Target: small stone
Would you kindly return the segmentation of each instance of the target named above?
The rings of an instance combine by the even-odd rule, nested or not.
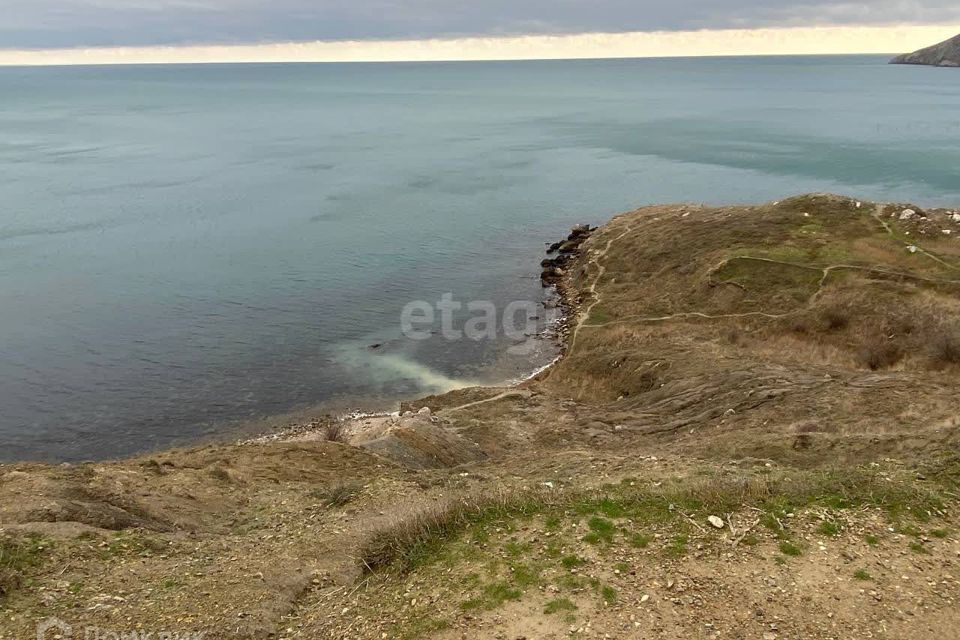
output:
[[[644,594],[641,598],[640,600],[641,604],[646,603],[650,598],[649,594]]]
[[[719,517],[714,515],[708,516],[708,522],[715,528],[719,529],[723,529],[725,525],[724,521]]]

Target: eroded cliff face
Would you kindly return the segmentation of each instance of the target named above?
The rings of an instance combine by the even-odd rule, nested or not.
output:
[[[960,35],[939,44],[911,53],[898,56],[892,60],[890,64],[908,64],[947,67],[960,67]]]

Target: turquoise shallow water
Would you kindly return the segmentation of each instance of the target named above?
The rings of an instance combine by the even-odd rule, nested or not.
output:
[[[664,201],[751,202],[816,190],[929,205],[960,203],[960,75],[950,70],[889,66],[879,57],[825,57],[486,63],[0,68],[0,459],[99,459],[231,432],[236,422],[326,404],[362,404],[442,389],[458,382],[519,376],[552,357],[548,348],[529,356],[504,358],[505,341],[409,341],[398,334],[403,304],[452,292],[459,300],[541,300],[537,274],[544,243],[577,221],[602,222],[622,209]]]

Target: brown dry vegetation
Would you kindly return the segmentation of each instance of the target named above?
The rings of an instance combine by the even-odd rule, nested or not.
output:
[[[405,404],[404,411],[429,406],[433,414],[321,424],[277,440],[165,452],[134,460],[57,466],[22,464],[0,467],[0,638],[27,638],[46,616],[107,629],[206,631],[208,638],[546,638],[589,637],[926,638],[960,624],[955,505],[960,487],[957,452],[960,405],[960,228],[947,211],[932,211],[901,220],[902,205],[877,205],[834,196],[812,195],[754,207],[657,206],[621,215],[594,233],[568,268],[566,287],[574,310],[564,359],[537,379],[513,389],[468,389]],[[709,525],[708,515],[723,519],[722,530]]]

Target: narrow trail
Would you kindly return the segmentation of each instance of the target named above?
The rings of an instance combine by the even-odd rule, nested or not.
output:
[[[492,402],[511,397],[518,397],[526,399],[532,396],[532,392],[524,389],[512,389],[488,398],[441,410],[444,414],[448,414]]]
[[[738,318],[755,316],[773,319],[777,319],[789,316],[796,312],[789,312],[781,314],[772,314],[764,312],[749,312],[730,314],[707,314],[700,312],[682,312],[665,316],[650,317],[646,316],[634,316],[625,318],[618,320],[595,324],[586,324],[585,327],[590,328],[599,328],[631,322],[643,323],[644,322],[664,322],[687,317],[691,318],[714,319]]]
[[[960,266],[952,264],[944,260],[935,254],[914,243],[910,243],[905,245],[915,247],[917,251],[928,258],[949,269],[956,271],[960,271]],[[883,204],[877,204],[872,216],[884,229],[889,236],[895,240],[902,241],[898,238],[889,224],[883,218]]]
[[[589,290],[594,295],[594,301],[589,307],[576,328],[599,328],[632,322],[665,322],[683,318],[724,319],[750,317],[762,317],[772,319],[782,319],[803,311],[821,294],[831,273],[840,270],[852,270],[880,274],[885,276],[916,280],[936,284],[960,285],[960,280],[929,277],[877,267],[873,267],[861,265],[839,264],[817,267],[757,256],[736,256],[722,261],[711,271],[716,271],[734,259],[755,261],[783,265],[805,270],[822,272],[817,291],[812,294],[804,308],[782,313],[770,313],[758,311],[727,314],[709,314],[701,312],[683,312],[662,316],[633,316],[602,323],[586,323],[590,311],[601,300],[594,289],[602,273],[601,271]],[[609,250],[611,243],[623,235],[608,242],[606,249]]]
[[[585,325],[595,307],[600,301],[600,297],[596,292],[596,288],[600,280],[606,272],[606,267],[599,261],[607,255],[613,244],[633,231],[633,227],[628,225],[628,228],[620,234],[608,240],[603,250],[598,253],[591,258],[588,264],[595,264],[597,267],[597,273],[587,290],[593,299],[593,301],[578,313],[578,320],[570,336],[569,353],[573,353],[580,330],[585,326],[596,326],[594,325]]]

